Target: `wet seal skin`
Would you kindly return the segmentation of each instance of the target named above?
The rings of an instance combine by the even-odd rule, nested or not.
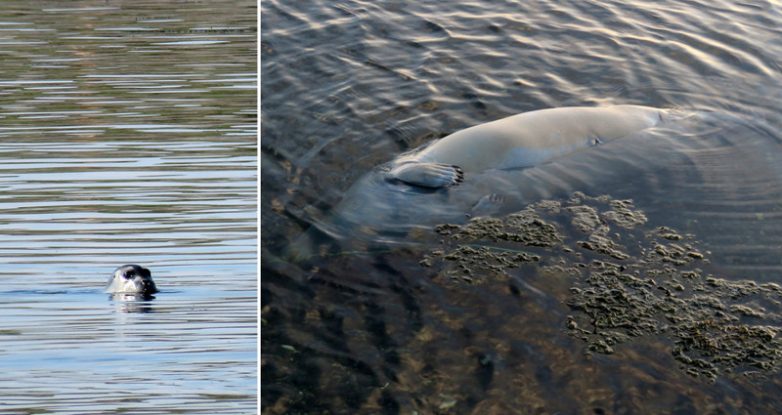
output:
[[[144,298],[153,298],[152,294],[159,292],[151,276],[151,272],[148,269],[136,264],[127,264],[117,268],[109,280],[105,291],[113,295],[132,296],[136,296]]]
[[[690,375],[712,381],[722,374],[737,374],[761,378],[778,372],[782,364],[782,286],[772,283],[761,284],[751,280],[726,280],[707,273],[702,269],[709,263],[709,252],[701,250],[695,237],[664,226],[651,228],[646,225],[647,217],[628,200],[615,200],[608,196],[591,197],[578,192],[565,201],[544,201],[528,206],[525,210],[500,218],[475,218],[465,225],[444,224],[434,228],[442,237],[442,249],[433,250],[423,258],[420,265],[440,268],[438,275],[454,284],[478,284],[491,278],[508,278],[511,268],[536,267],[535,273],[551,271],[573,275],[565,302],[571,311],[564,324],[567,334],[584,341],[590,353],[611,354],[624,343],[643,337],[663,340],[682,369]]]

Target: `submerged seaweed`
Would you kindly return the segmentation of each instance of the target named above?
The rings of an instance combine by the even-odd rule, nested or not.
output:
[[[443,249],[431,252],[420,262],[426,266],[440,265],[439,275],[452,282],[478,284],[489,278],[507,278],[510,270],[528,266],[527,272],[543,273],[555,269],[574,275],[566,302],[573,313],[567,317],[566,330],[571,336],[583,340],[591,352],[609,354],[622,344],[643,336],[660,339],[670,346],[672,355],[687,373],[713,380],[721,373],[740,373],[757,376],[778,371],[782,362],[782,342],[778,335],[782,328],[782,287],[775,284],[759,284],[750,280],[732,281],[715,277],[704,271],[709,262],[708,253],[701,250],[693,235],[684,235],[669,227],[648,227],[647,217],[628,200],[614,200],[607,196],[592,197],[577,192],[567,201],[545,201],[534,204],[519,212],[500,218],[475,218],[465,225],[440,224],[435,230],[442,236]]]

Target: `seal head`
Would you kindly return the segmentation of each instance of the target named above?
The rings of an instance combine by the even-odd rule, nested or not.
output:
[[[148,269],[138,265],[133,264],[129,264],[118,267],[115,271],[113,275],[109,280],[106,292],[113,294],[134,294],[147,296],[159,292],[155,284],[151,277],[151,273]]]

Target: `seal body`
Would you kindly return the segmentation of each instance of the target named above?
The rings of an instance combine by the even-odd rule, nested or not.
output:
[[[152,278],[150,270],[139,265],[131,264],[118,267],[114,272],[112,276],[109,280],[106,289],[106,293],[117,294],[131,294],[147,296],[159,292]]]
[[[431,230],[431,225],[442,223],[458,223],[472,217],[498,214],[506,210],[523,206],[525,202],[551,196],[552,192],[573,192],[567,177],[557,178],[557,166],[543,166],[551,161],[585,149],[625,137],[634,136],[663,122],[679,118],[675,111],[643,106],[620,105],[601,107],[565,107],[539,110],[515,115],[462,130],[403,154],[373,169],[354,183],[327,217],[308,220],[312,226],[290,245],[290,257],[307,258],[332,247],[327,245],[335,241],[345,250],[361,250],[365,245],[407,243]]]
[[[429,188],[437,188],[455,185],[463,181],[466,175],[492,169],[512,169],[532,167],[580,149],[605,143],[655,126],[663,120],[664,110],[651,107],[631,105],[619,105],[600,107],[565,107],[539,110],[523,113],[461,130],[420,149],[405,154],[390,163],[387,178],[401,181],[411,185]]]

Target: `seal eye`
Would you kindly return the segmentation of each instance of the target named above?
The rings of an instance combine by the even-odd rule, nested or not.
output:
[[[133,278],[133,273],[129,272],[126,272],[122,275],[124,279],[129,279]]]

